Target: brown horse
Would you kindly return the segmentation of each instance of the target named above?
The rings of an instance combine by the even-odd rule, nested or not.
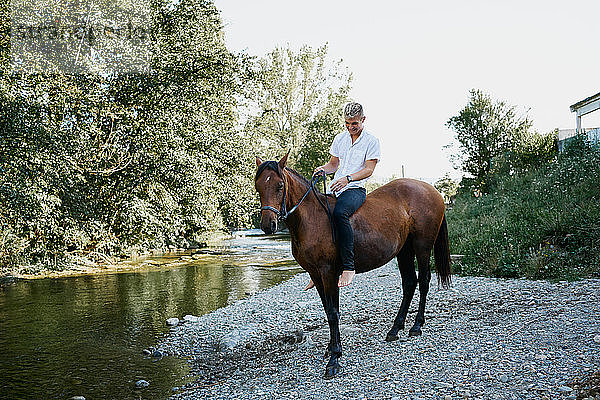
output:
[[[399,330],[404,328],[406,316],[418,282],[420,295],[419,307],[415,322],[409,332],[410,336],[420,335],[425,319],[425,305],[431,276],[430,267],[430,255],[433,248],[438,278],[444,287],[450,284],[450,262],[448,236],[443,198],[430,184],[410,179],[397,179],[373,191],[351,219],[354,234],[355,256],[355,271],[361,273],[380,267],[396,257],[402,280],[403,297],[400,309],[385,341],[397,340]],[[291,235],[292,252],[299,265],[308,272],[317,289],[323,304],[330,328],[330,340],[325,357],[330,355],[325,374],[326,379],[332,377],[340,372],[339,358],[342,353],[339,328],[339,295],[338,280],[341,273],[340,262],[330,229],[330,223],[324,204],[326,200],[335,205],[335,197],[313,191],[314,195],[309,195],[312,184],[296,172],[286,167],[287,155],[278,162],[256,160],[258,169],[255,178],[255,187],[259,194],[262,208],[261,219],[261,229],[269,235],[278,229],[278,219],[284,219]],[[417,279],[414,263],[416,255],[419,274]]]

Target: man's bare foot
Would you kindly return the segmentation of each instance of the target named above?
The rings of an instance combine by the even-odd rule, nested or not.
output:
[[[313,279],[311,279],[308,284],[305,288],[304,290],[309,290],[313,288],[315,287],[313,286],[315,286],[313,281],[311,280]]]
[[[347,286],[351,284],[355,274],[355,271],[349,270],[344,270],[338,282],[338,287],[342,287]]]

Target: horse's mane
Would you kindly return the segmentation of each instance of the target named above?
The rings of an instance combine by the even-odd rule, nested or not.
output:
[[[278,162],[276,161],[264,161],[258,168],[255,177],[255,182],[265,169],[270,169],[276,172],[278,176],[283,177],[283,174]],[[288,167],[285,167],[285,170],[289,172],[297,178],[306,186],[310,186],[311,182],[298,172]],[[320,194],[332,197],[331,194],[322,193],[318,192]]]
[[[262,173],[266,169],[270,169],[276,172],[279,176],[283,178],[282,171],[277,161],[264,161],[258,168],[255,177],[255,182]],[[308,181],[303,175],[298,172],[288,167],[285,167],[285,170],[291,173],[295,176],[300,179],[301,182],[308,186],[310,185],[310,181]]]
[[[275,161],[266,161],[261,164],[258,167],[255,177],[255,181],[259,179],[258,178],[266,168],[270,169],[274,171],[281,177],[283,177],[282,174],[281,170],[278,163]]]
[[[288,167],[284,168],[289,172],[290,172],[298,178],[303,183],[308,186],[310,186],[310,181],[306,179],[303,175],[296,171]]]

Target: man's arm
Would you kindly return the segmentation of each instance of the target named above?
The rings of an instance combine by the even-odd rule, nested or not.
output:
[[[350,175],[353,181],[357,180],[361,180],[370,177],[373,173],[376,165],[378,161],[377,159],[374,159],[370,160],[366,160],[365,163],[365,167],[357,172]]]
[[[365,160],[365,167],[357,172],[350,175],[352,181],[364,179],[369,177],[372,175],[376,165],[378,161],[376,158],[371,160]],[[331,183],[331,189],[334,191],[339,191],[349,183],[347,177],[343,177]]]
[[[339,164],[339,158],[335,156],[331,156],[330,160],[327,164],[320,166],[316,168],[313,174],[313,176],[315,175],[321,171],[325,171],[326,174],[330,174],[335,172],[338,168]]]

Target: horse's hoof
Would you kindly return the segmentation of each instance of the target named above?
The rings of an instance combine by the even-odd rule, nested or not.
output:
[[[324,375],[324,379],[331,379],[341,374],[342,370],[342,366],[336,365],[338,366],[330,366],[326,367],[326,370]]]
[[[395,341],[399,339],[399,336],[397,335],[393,335],[388,333],[385,339],[386,342],[390,342]]]
[[[411,328],[409,332],[409,337],[418,336],[422,335],[422,332],[420,328]]]

